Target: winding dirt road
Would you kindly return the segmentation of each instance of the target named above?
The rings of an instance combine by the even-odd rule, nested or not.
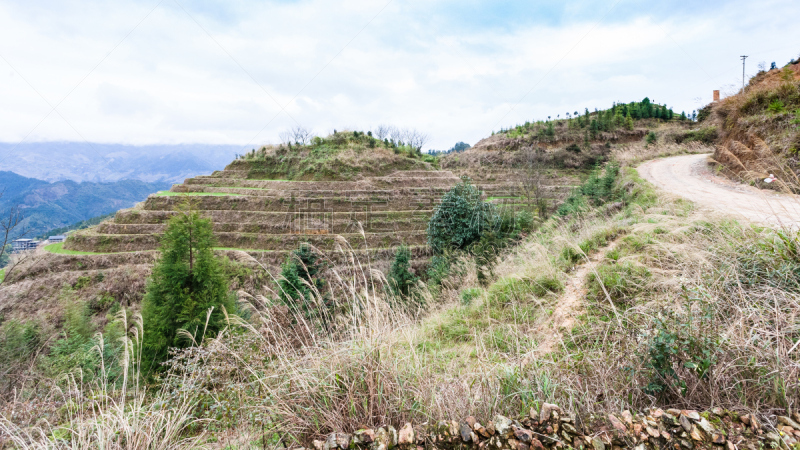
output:
[[[640,165],[637,170],[641,176],[663,190],[686,198],[698,204],[735,216],[765,225],[785,227],[796,229],[800,228],[800,196],[778,193],[736,183],[713,174],[709,170],[706,162],[708,154],[685,155],[653,160]]]

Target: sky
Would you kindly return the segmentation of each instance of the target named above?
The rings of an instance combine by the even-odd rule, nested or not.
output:
[[[59,0],[15,1],[0,0],[0,142],[71,141],[143,145],[191,143],[240,145],[244,150],[280,141],[280,133],[297,125],[323,136],[336,129],[369,130],[381,124],[418,129],[431,137],[425,149],[447,149],[460,140],[472,144],[501,128],[521,123],[645,98],[687,113],[710,102],[713,89],[732,94],[742,82],[741,55],[748,55],[746,74],[755,75],[759,62],[784,64],[800,54],[800,2],[793,0],[731,1],[683,1],[601,0],[597,1],[359,0],[327,1],[168,0],[106,1]]]

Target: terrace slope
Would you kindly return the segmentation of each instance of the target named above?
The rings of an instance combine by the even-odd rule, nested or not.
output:
[[[119,211],[113,218],[93,227],[74,232],[62,247],[41,249],[11,269],[5,283],[0,286],[0,310],[8,314],[23,304],[41,305],[59,296],[63,286],[81,286],[81,297],[90,298],[108,295],[127,305],[137,305],[144,291],[144,283],[129,283],[125,286],[111,286],[113,280],[146,279],[157,252],[160,236],[178,206],[188,203],[204,217],[212,221],[219,252],[231,261],[230,273],[237,277],[232,288],[250,287],[259,283],[255,274],[264,271],[240,255],[243,250],[277,276],[287,253],[307,243],[324,252],[334,265],[338,265],[347,257],[339,249],[369,258],[373,268],[386,272],[398,245],[408,245],[412,251],[412,266],[418,273],[424,271],[429,255],[426,230],[432,211],[442,196],[465,175],[473,176],[490,201],[511,208],[525,207],[520,190],[520,174],[493,163],[486,165],[480,170],[437,170],[437,160],[407,146],[380,141],[362,133],[340,132],[326,138],[316,138],[307,145],[264,147],[241,156],[224,168],[209,175],[190,178],[166,191],[154,194],[132,208]],[[580,173],[555,177],[546,194],[553,206],[569,193]],[[232,266],[244,265],[241,271]]]

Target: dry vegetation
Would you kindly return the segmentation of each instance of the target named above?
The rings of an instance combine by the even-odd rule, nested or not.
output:
[[[382,290],[383,276],[364,254],[356,254],[341,240],[341,257],[350,263],[327,277],[335,289],[340,314],[334,326],[325,331],[315,318],[274,304],[275,292],[250,289],[240,293],[241,310],[229,316],[229,327],[217,337],[177,353],[159,387],[148,393],[136,390],[134,349],[106,367],[131,367],[133,376],[117,369],[115,377],[94,376],[90,381],[41,383],[5,397],[0,430],[20,448],[46,448],[60,442],[73,448],[92,448],[92,441],[105,442],[109,448],[188,448],[252,448],[290,446],[333,431],[351,432],[364,427],[476,416],[480,421],[497,413],[514,416],[544,402],[557,403],[588,423],[591,413],[653,406],[705,409],[716,405],[740,413],[755,411],[765,416],[800,403],[800,278],[800,244],[793,233],[744,225],[709,213],[685,201],[656,193],[626,168],[614,186],[614,201],[549,219],[525,241],[505,254],[482,285],[474,258],[460,258],[439,287],[420,286],[424,309],[402,307]],[[614,148],[616,159],[631,162],[669,153],[707,150],[700,146],[665,143]],[[135,349],[142,329],[128,326],[125,348]],[[240,251],[236,257],[259,270],[259,263]],[[35,404],[39,415],[29,413]]]
[[[783,68],[760,73],[752,79],[745,90],[707,107],[708,118],[704,123],[710,129],[720,130],[714,157],[724,171],[736,179],[764,187],[793,192],[800,192],[800,160],[797,153],[800,148],[800,73],[800,64],[790,64]],[[776,175],[779,182],[771,185],[762,181],[770,174]]]

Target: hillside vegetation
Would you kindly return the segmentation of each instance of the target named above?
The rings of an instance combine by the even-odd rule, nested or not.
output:
[[[303,139],[309,142],[284,143],[277,146],[265,146],[242,155],[228,166],[226,170],[246,172],[246,179],[285,180],[301,181],[310,180],[318,181],[333,180],[355,180],[367,176],[383,176],[399,170],[432,170],[431,164],[435,159],[421,153],[419,148],[403,142],[387,138],[382,140],[372,136],[372,132],[343,131],[324,137],[316,136]]]
[[[800,158],[798,154],[800,147],[800,62],[794,61],[782,68],[760,73],[751,79],[744,91],[707,106],[702,112],[704,132],[718,134],[714,159],[727,174],[755,185],[794,192],[800,192]],[[770,174],[777,175],[778,182],[771,185],[763,181]]]
[[[533,418],[553,410],[567,434],[543,426],[540,445],[613,448],[605,414],[629,409],[638,420],[660,409],[706,410],[719,407],[722,414],[701,416],[721,428],[720,416],[764,423],[800,403],[799,249],[795,232],[756,227],[699,209],[692,203],[656,192],[632,168],[643,159],[685,152],[711,152],[711,138],[695,123],[646,100],[569,118],[524,125],[501,131],[470,148],[436,157],[421,155],[415,147],[351,131],[250,151],[219,172],[173,186],[171,196],[156,196],[69,240],[63,249],[96,254],[39,254],[14,269],[0,287],[4,315],[0,331],[2,433],[23,449],[56,442],[77,447],[247,448],[316,446],[327,450],[365,444],[335,433],[358,433],[387,448],[394,446],[391,433],[407,422],[434,424],[453,439],[481,428],[436,421],[468,419],[503,435],[500,416]],[[711,437],[676,422],[676,429],[643,430],[628,443],[646,446],[681,444],[711,448]],[[149,306],[142,320],[140,302],[145,292]]]

